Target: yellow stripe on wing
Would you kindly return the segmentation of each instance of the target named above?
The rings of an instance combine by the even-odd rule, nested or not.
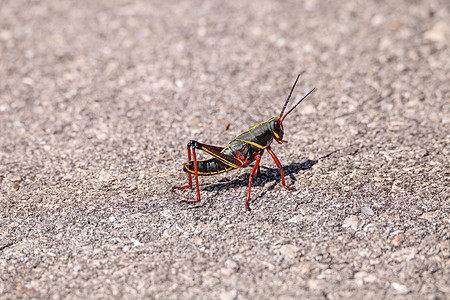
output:
[[[264,149],[268,146],[262,146],[253,142],[248,141],[240,139],[235,138],[235,140],[247,143],[252,145],[256,147],[262,149]]]
[[[203,147],[201,149],[208,153],[226,165],[231,167],[234,168],[240,168],[243,164],[243,162],[237,158],[233,158],[240,162],[240,166],[232,163],[216,153],[209,151],[207,148]]]

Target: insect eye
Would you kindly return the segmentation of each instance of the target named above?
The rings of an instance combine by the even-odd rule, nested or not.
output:
[[[275,121],[274,124],[274,128],[278,130],[280,130],[280,125],[279,121]]]

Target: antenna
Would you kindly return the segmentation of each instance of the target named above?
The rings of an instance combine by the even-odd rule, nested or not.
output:
[[[284,111],[285,110],[288,103],[295,87],[299,78],[302,73],[299,73],[294,83],[293,87],[292,87],[288,97],[281,111],[279,119],[280,117],[280,120],[283,115]]]
[[[314,88],[306,94],[298,103],[297,101],[297,104],[286,113],[281,120],[281,124],[282,123],[286,116],[292,111],[306,98],[316,89]],[[283,112],[285,108],[284,106],[282,112]],[[285,107],[287,103],[288,102],[286,102]],[[297,78],[298,80],[298,77]],[[294,85],[295,87],[295,84]],[[292,91],[291,92],[292,94]],[[290,98],[290,95],[289,96]],[[289,98],[288,99],[289,101]]]

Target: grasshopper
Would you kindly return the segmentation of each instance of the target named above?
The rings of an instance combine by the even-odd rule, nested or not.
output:
[[[274,139],[278,144],[288,143],[283,139],[284,133],[283,122],[287,115],[291,112],[306,98],[316,89],[314,88],[310,91],[285,114],[284,113],[301,73],[297,77],[283,106],[279,117],[274,117],[251,128],[243,132],[237,136],[225,147],[214,146],[205,144],[192,140],[187,144],[188,156],[188,162],[184,164],[183,170],[188,173],[188,185],[174,188],[175,189],[183,190],[192,187],[192,175],[194,175],[196,184],[197,200],[189,201],[184,199],[182,202],[190,204],[196,203],[200,201],[200,193],[198,176],[202,176],[213,175],[248,166],[253,162],[255,162],[249,176],[248,192],[245,204],[246,209],[249,210],[250,196],[252,181],[256,171],[260,176],[260,161],[265,149],[273,159],[280,170],[282,186],[288,190],[296,190],[292,187],[288,187],[285,182],[283,168],[279,160],[270,147]],[[197,160],[196,153],[196,149],[202,150],[214,157],[207,160]]]

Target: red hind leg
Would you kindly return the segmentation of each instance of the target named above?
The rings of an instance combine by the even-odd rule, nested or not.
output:
[[[192,186],[192,178],[190,173],[188,173],[188,185],[183,186],[179,187],[178,186],[174,186],[173,189],[184,190]],[[191,152],[190,148],[191,144],[189,142],[187,145],[188,157],[188,161],[192,160],[191,159]]]
[[[188,156],[188,162],[191,162],[191,148],[192,150],[193,164],[194,168],[193,172],[192,169],[188,170],[189,183],[188,185],[179,187],[173,187],[173,189],[184,190],[192,186],[192,173],[194,172],[196,186],[197,200],[192,201],[184,200],[181,202],[192,204],[199,202],[201,198],[200,197],[199,182],[198,178],[199,174],[198,163],[196,155],[196,149],[202,150],[210,154],[223,163],[225,163],[229,168],[227,170],[231,169],[233,167],[237,168],[242,166],[242,161],[232,156],[221,153],[224,148],[210,145],[203,144],[193,140],[192,140],[187,144]],[[185,167],[187,169],[187,163]],[[203,174],[205,174],[203,170]]]
[[[195,151],[196,147],[194,144],[192,147],[193,160],[194,164],[194,172],[196,184],[197,200],[190,201],[186,200],[182,200],[183,203],[194,204],[200,201],[200,194],[198,176],[198,167],[197,163],[196,152]]]
[[[200,201],[200,194],[198,176],[198,170],[196,154],[195,150],[197,147],[197,143],[193,141],[191,141],[187,144],[188,156],[188,161],[191,161],[191,149],[192,147],[192,152],[194,167],[194,173],[196,185],[197,199],[197,200],[190,201],[186,200],[182,200],[181,202],[185,203],[192,204],[196,203]],[[191,173],[188,172],[188,185],[183,186],[179,187],[174,185],[173,189],[184,190],[188,188],[192,187],[192,177]]]

